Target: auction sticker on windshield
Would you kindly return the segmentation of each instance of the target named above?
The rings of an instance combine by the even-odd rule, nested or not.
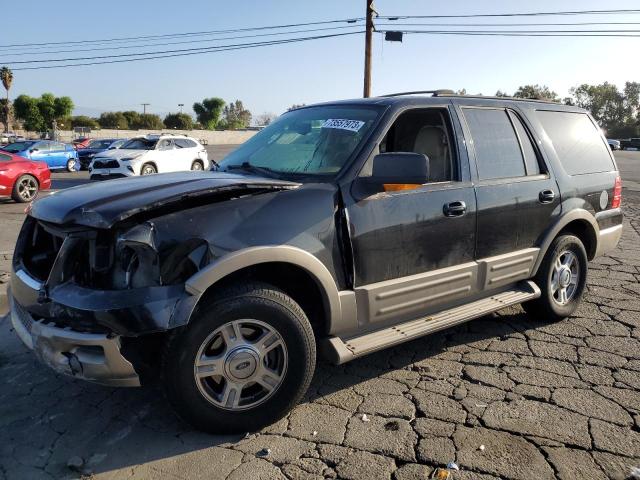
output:
[[[322,128],[326,128],[341,129],[348,130],[354,132],[358,132],[366,122],[362,121],[345,119],[327,119],[322,126]]]

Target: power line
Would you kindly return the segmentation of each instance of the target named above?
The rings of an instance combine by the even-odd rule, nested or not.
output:
[[[123,63],[156,59],[187,56],[226,51],[237,50],[290,43],[296,43],[304,41],[345,36],[365,33],[362,29],[361,31],[342,33],[320,36],[293,39],[277,40],[266,42],[258,42],[250,44],[241,44],[237,46],[226,46],[210,47],[208,51],[203,51],[182,53],[152,56],[141,58],[113,60],[94,62],[57,65],[50,65],[30,67],[12,68],[13,71],[36,70],[58,68],[65,68],[106,64]]]
[[[568,22],[560,23],[556,22],[546,23],[537,22],[533,23],[529,22],[530,23],[436,23],[398,23],[394,21],[393,23],[379,23],[376,25],[391,26],[423,26],[446,27],[512,27],[535,26],[580,26],[597,25],[601,26],[610,25],[640,25],[640,22]]]
[[[315,32],[320,31],[332,31],[336,30],[357,28],[357,25],[349,25],[345,26],[338,26],[322,28],[295,30],[283,32],[257,34],[226,37],[221,37],[213,39],[203,40],[191,40],[175,42],[169,42],[146,44],[122,45],[110,47],[65,50],[43,51],[34,50],[28,51],[5,53],[4,56],[18,56],[28,54],[38,55],[49,54],[103,51],[118,50],[134,48],[173,45],[200,43],[207,43],[233,39],[250,38],[285,35],[290,34]]]
[[[640,37],[640,30],[636,30],[637,34],[629,33],[621,33],[617,34],[613,33],[559,33],[552,31],[545,32],[543,31],[461,31],[414,30],[401,30],[406,34],[419,34],[444,35],[479,36],[509,36],[532,37],[616,37],[631,38]],[[383,30],[377,29],[376,33],[386,33],[390,31],[399,31],[397,30]]]
[[[540,12],[499,13],[491,14],[469,14],[447,15],[415,15],[379,16],[378,19],[395,20],[400,19],[423,18],[431,18],[435,19],[446,18],[479,18],[502,17],[515,17],[538,16],[556,16],[589,15],[593,15],[597,14],[602,15],[631,14],[640,14],[640,9],[614,9],[612,10],[592,10],[570,11]]]
[[[33,43],[14,44],[0,45],[1,48],[40,46],[81,44],[101,42],[118,42],[134,40],[143,40],[190,36],[207,35],[225,33],[233,33],[251,31],[286,28],[337,23],[355,23],[365,19],[360,17],[358,18],[352,18],[300,23],[268,26],[252,27],[233,29],[178,33],[129,37],[117,37],[106,39],[84,40],[57,42]]]

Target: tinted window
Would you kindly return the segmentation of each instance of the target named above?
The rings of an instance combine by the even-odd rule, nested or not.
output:
[[[15,142],[17,143],[10,144],[6,146],[2,147],[3,150],[14,153],[29,149],[33,146],[34,142]]]
[[[121,147],[122,149],[143,150],[153,150],[158,140],[150,140],[143,138],[137,138],[131,140],[126,143]]]
[[[51,143],[50,146],[50,150],[55,151],[64,151],[66,148],[64,144],[60,143]]]
[[[177,148],[192,148],[197,146],[197,145],[194,141],[187,139],[176,139],[175,138],[174,143]]]
[[[609,171],[614,169],[608,145],[602,140],[600,132],[588,116],[582,113],[543,111],[538,111],[537,114],[545,130],[552,142],[555,150],[566,172],[571,175]]]
[[[511,111],[510,116],[516,129],[522,148],[524,156],[527,173],[527,175],[535,175],[540,174],[540,167],[536,152],[533,146],[530,134],[526,129],[517,115],[512,112]]]
[[[46,152],[51,150],[51,147],[49,142],[38,142],[40,143],[36,143],[32,148],[37,149],[41,152]]]
[[[9,155],[4,154],[0,153],[0,161],[11,161],[12,159],[13,158]]]
[[[492,179],[525,176],[525,169],[523,159],[518,140],[506,110],[490,109],[478,109],[464,108],[464,114],[472,136],[476,157],[479,179]]]

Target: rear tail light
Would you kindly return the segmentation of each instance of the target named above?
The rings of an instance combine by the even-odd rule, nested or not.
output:
[[[611,208],[619,208],[621,204],[622,190],[622,182],[620,176],[618,176],[615,181],[612,201],[611,206]]]

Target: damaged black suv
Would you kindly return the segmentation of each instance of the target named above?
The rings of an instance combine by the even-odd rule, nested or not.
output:
[[[305,393],[315,369],[317,350],[332,362],[343,363],[518,303],[542,320],[557,321],[574,312],[584,290],[588,261],[617,245],[622,231],[621,183],[614,159],[595,121],[582,109],[539,101],[466,97],[441,93],[430,96],[395,96],[321,104],[288,112],[224,159],[215,171],[145,176],[71,188],[34,203],[24,223],[15,250],[11,283],[11,319],[17,335],[41,360],[58,372],[112,386],[136,386],[159,379],[176,411],[200,430],[223,432],[255,430],[284,416]]]

